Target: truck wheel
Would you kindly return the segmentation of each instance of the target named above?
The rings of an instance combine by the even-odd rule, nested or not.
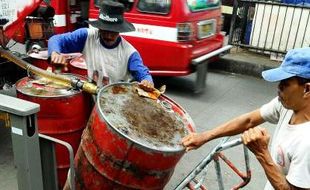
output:
[[[28,52],[34,49],[38,49],[39,50],[43,48],[46,48],[47,47],[44,41],[31,41],[27,40],[25,44],[26,52]]]

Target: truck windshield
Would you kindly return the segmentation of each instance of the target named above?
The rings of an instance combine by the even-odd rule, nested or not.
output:
[[[214,8],[219,6],[220,5],[220,1],[218,0],[187,0],[187,5],[189,6],[190,10],[194,12],[208,9]]]
[[[144,12],[152,13],[157,14],[168,14],[170,10],[171,0],[139,0],[137,7],[139,11]]]

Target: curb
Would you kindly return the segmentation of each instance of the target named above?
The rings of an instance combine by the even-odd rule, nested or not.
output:
[[[218,61],[210,63],[209,65],[209,69],[219,70],[228,72],[233,73],[241,74],[262,78],[261,75],[262,71],[270,69],[277,67],[276,65],[267,65],[260,63],[252,63],[248,61],[246,61],[238,60],[224,57],[220,57]]]

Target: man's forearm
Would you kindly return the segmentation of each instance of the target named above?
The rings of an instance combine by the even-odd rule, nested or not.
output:
[[[289,190],[296,189],[291,185],[290,185],[286,179],[285,175],[280,171],[280,169],[274,161],[273,161],[271,156],[269,152],[264,152],[266,153],[259,153],[259,155],[256,155],[256,157],[262,166],[269,181],[275,190]]]
[[[259,109],[258,109],[254,111],[240,116],[228,122],[223,124],[218,127],[204,133],[206,135],[208,135],[208,141],[217,138],[225,136],[231,136],[242,133],[243,132],[248,129],[256,126],[263,123],[264,121],[260,114],[260,113]]]

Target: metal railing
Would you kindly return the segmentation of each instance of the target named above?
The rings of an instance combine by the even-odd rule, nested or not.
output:
[[[233,12],[230,29],[229,44],[239,47],[255,50],[264,53],[277,53],[284,54],[291,49],[303,47],[308,47],[310,43],[310,4],[303,2],[296,3],[300,0],[295,0],[295,2],[283,3],[275,1],[249,0],[235,0],[234,3]]]

